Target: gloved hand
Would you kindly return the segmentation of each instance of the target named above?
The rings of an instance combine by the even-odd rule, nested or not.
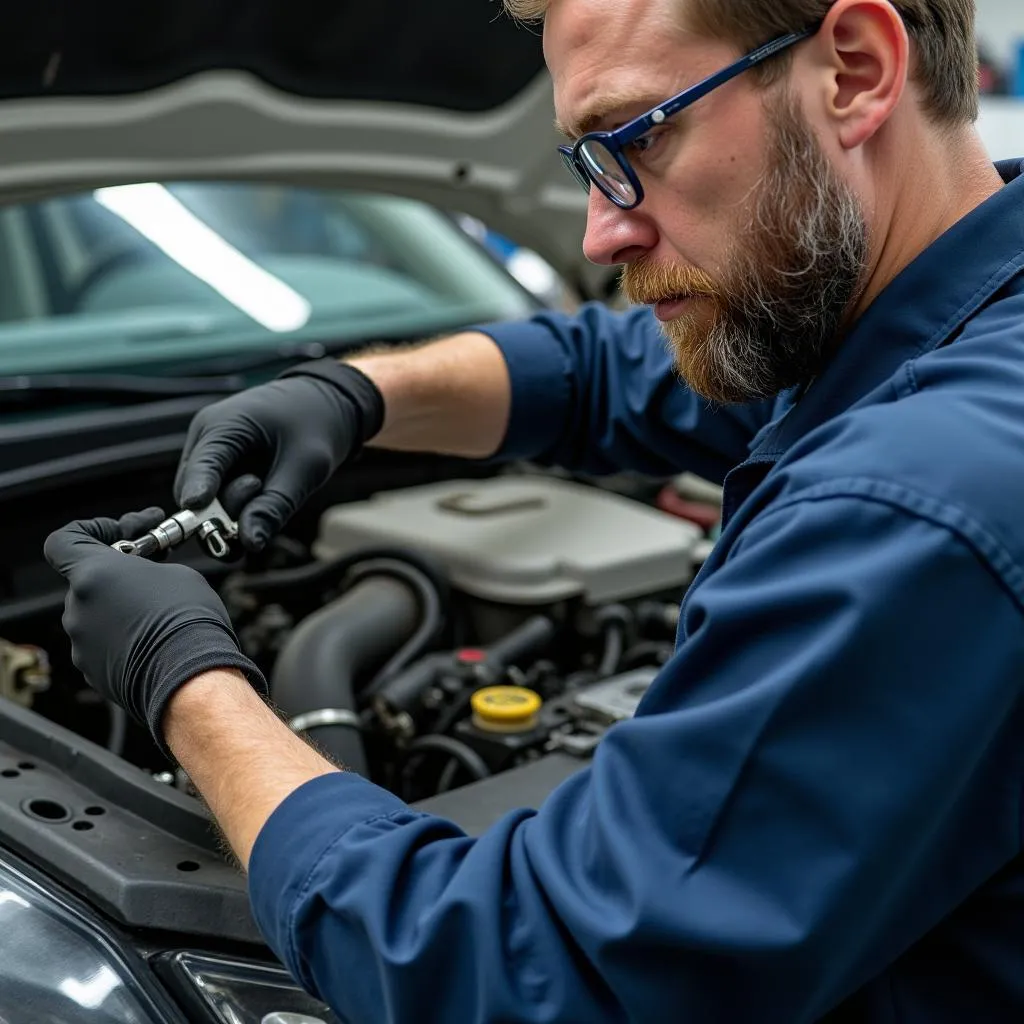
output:
[[[213,499],[232,476],[247,472],[262,476],[263,491],[246,505],[239,515],[240,540],[247,549],[260,551],[316,489],[324,485],[341,465],[355,456],[380,429],[384,418],[384,399],[371,380],[354,367],[328,358],[294,366],[274,381],[250,389],[204,408],[192,420],[174,484],[174,498],[185,508],[198,509]]]
[[[222,602],[200,573],[184,565],[159,563],[113,550],[109,545],[118,540],[137,537],[166,518],[162,509],[153,508],[114,520],[106,518],[74,522],[48,536],[44,549],[47,560],[71,584],[62,621],[72,643],[72,660],[94,690],[125,708],[136,721],[148,726],[159,747],[168,754],[160,724],[169,699],[179,687],[201,673],[220,668],[238,668],[264,696],[269,689],[262,673],[241,651]]]

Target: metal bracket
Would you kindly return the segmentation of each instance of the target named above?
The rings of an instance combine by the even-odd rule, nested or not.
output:
[[[51,681],[50,666],[48,655],[41,649],[33,646],[19,645],[0,639],[0,697],[27,708],[31,707],[35,695],[48,689]]]

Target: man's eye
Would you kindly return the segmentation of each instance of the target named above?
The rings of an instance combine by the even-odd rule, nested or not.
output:
[[[627,148],[630,154],[640,157],[650,155],[665,134],[664,130],[658,130],[649,132],[630,143]]]

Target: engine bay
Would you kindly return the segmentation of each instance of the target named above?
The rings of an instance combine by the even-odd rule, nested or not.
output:
[[[283,536],[257,567],[245,558],[217,567],[217,586],[243,648],[270,680],[271,699],[292,726],[334,761],[371,778],[408,802],[424,800],[558,752],[586,759],[609,726],[633,714],[650,680],[672,653],[680,599],[693,574],[701,530],[691,523],[602,488],[537,472],[519,472],[480,479],[455,479],[387,490],[363,500],[330,506],[319,516],[311,545]],[[52,686],[67,705],[69,686],[81,711],[65,722],[88,738],[187,792],[187,779],[157,761],[116,708],[89,715],[95,696],[46,647],[6,629],[0,644],[0,696],[46,715]]]
[[[364,775],[416,807],[438,813],[476,835],[508,811],[537,806],[560,781],[586,766],[607,731],[631,716],[673,649],[680,601],[707,548],[707,529],[678,513],[679,494],[600,485],[525,466],[485,469],[424,463],[418,474],[395,469],[386,456],[328,487],[264,553],[226,561],[210,558],[194,536],[170,554],[204,573],[225,602],[241,645],[270,681],[272,702],[289,725],[336,763]],[[72,664],[60,620],[64,594],[41,559],[41,539],[11,546],[6,585],[16,593],[0,604],[0,828],[6,845],[41,866],[126,926],[198,934],[209,940],[258,943],[244,884],[184,773],[161,755],[147,734],[89,688]],[[78,516],[115,513],[112,494],[64,484]],[[32,519],[9,502],[19,529],[50,530],[69,517],[53,505]],[[165,471],[125,478],[143,497],[168,487]],[[699,498],[713,512],[714,495]]]
[[[694,573],[693,551],[701,533],[689,523],[608,491],[547,476],[527,474],[442,482],[375,495],[370,500],[332,507],[323,514],[309,558],[262,573],[238,572],[225,579],[221,592],[245,649],[270,679],[272,700],[293,726],[335,761],[365,775],[412,803],[503,773],[558,750],[585,759],[610,725],[632,714],[656,670],[671,655],[680,596]]]
[[[557,751],[586,759],[609,727],[633,713],[654,673],[671,656],[680,599],[694,572],[702,531],[692,523],[610,490],[536,471],[517,471],[481,479],[459,478],[376,492],[361,500],[329,505],[320,512],[310,542],[282,535],[266,556],[216,564],[192,540],[173,554],[202,566],[225,602],[242,647],[270,680],[272,701],[295,731],[308,737],[325,755],[414,803],[489,778]],[[0,646],[0,697],[40,712],[187,792],[188,784],[115,708],[97,708],[97,699],[66,661],[66,644],[49,616],[47,633],[4,626]]]

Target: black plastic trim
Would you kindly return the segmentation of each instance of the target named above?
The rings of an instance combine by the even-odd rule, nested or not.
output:
[[[202,408],[217,400],[217,396],[203,395],[87,410],[58,409],[42,417],[0,419],[0,453],[2,457],[1,481],[20,470],[33,468],[39,463],[124,444],[127,440],[138,441],[164,438],[185,432],[192,417]]]
[[[251,915],[245,878],[218,853],[215,833],[202,804],[98,746],[28,710],[0,700],[0,841],[116,920],[128,926],[264,945]],[[71,812],[65,821],[27,814],[24,808],[31,800],[46,800]]]
[[[413,804],[415,810],[441,817],[454,823],[471,836],[479,836],[509,813],[522,808],[537,808],[564,781],[589,766],[589,762],[563,753],[552,753],[526,765],[509,770],[460,788]]]

